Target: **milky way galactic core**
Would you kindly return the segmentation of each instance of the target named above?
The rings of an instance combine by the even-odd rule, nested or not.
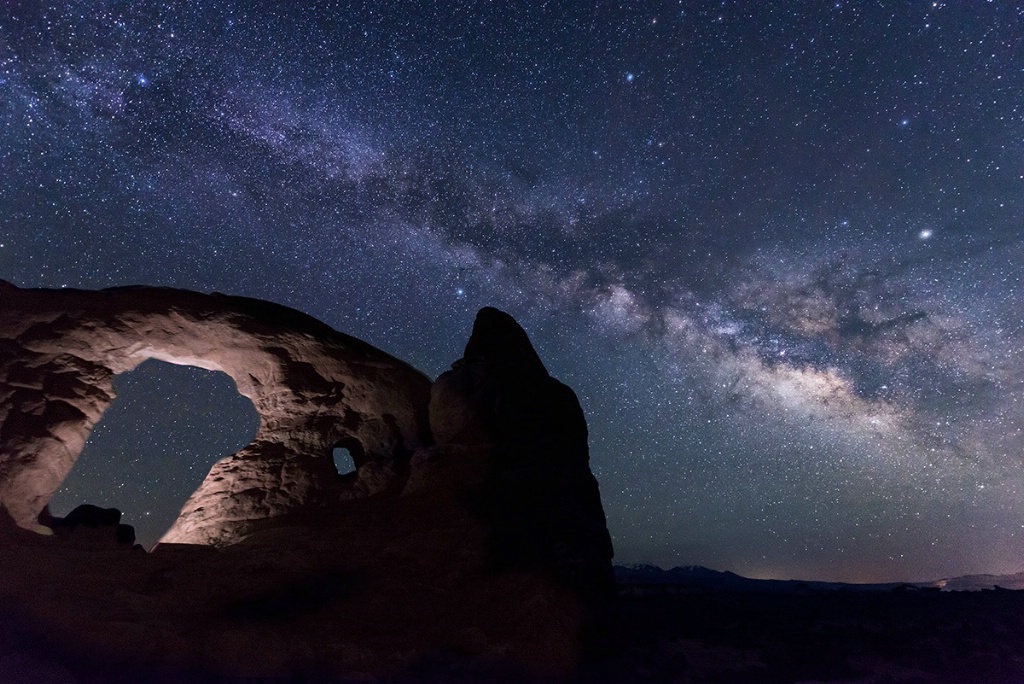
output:
[[[298,308],[436,375],[460,355],[477,308],[497,305],[524,324],[551,373],[576,389],[590,422],[592,458],[620,563],[699,564],[755,576],[853,580],[913,580],[1024,569],[1024,327],[1021,232],[1024,209],[1024,11],[1016,3],[866,2],[489,3],[135,2],[7,2],[0,19],[0,277],[23,287],[100,287],[144,283],[259,297]],[[155,542],[214,460],[243,446],[256,430],[254,412],[224,375],[152,362],[117,379],[121,398],[100,424],[51,508],[59,514],[82,502],[119,507],[147,545]]]

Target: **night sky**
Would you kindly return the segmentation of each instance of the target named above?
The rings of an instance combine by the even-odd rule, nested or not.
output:
[[[592,457],[619,563],[700,564],[753,576],[854,580],[920,580],[976,572],[1016,572],[1024,566],[1024,10],[1015,2],[461,2],[415,3],[12,1],[0,8],[0,277],[25,287],[100,287],[145,283],[260,297],[301,309],[436,376],[460,355],[479,307],[497,305],[521,321],[552,374],[576,389],[589,419]],[[147,545],[158,537],[215,460],[245,445],[256,429],[255,412],[222,374],[151,362],[117,379],[120,397],[100,424],[52,507],[59,514],[84,501],[121,508]]]

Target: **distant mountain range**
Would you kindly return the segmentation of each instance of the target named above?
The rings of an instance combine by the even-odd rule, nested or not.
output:
[[[967,575],[953,578],[938,580],[928,584],[946,591],[975,591],[985,589],[992,589],[997,587],[1010,590],[1024,590],[1024,571],[1012,574],[1000,575],[981,574],[977,575]]]
[[[681,591],[709,589],[787,593],[807,591],[910,591],[931,590],[954,591],[974,591],[995,589],[1024,590],[1024,572],[1005,575],[969,575],[926,582],[906,582],[861,584],[834,582],[794,580],[772,580],[747,578],[729,571],[717,571],[701,566],[681,566],[666,570],[653,565],[640,564],[636,565],[618,565],[614,567],[616,581],[624,591],[642,592],[645,588],[674,589]]]

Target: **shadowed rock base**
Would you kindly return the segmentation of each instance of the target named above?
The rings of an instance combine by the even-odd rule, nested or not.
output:
[[[5,644],[0,634],[0,663],[14,655],[74,673],[76,682],[181,681],[186,674],[204,681],[264,679],[321,682],[375,679],[402,681],[479,681],[506,674],[514,681],[566,675],[578,666],[585,607],[572,593],[538,573],[526,571],[492,572],[481,549],[487,546],[480,526],[468,518],[458,525],[430,502],[412,497],[400,512],[371,511],[363,500],[343,509],[355,518],[350,526],[278,528],[257,533],[238,544],[222,548],[164,544],[151,553],[99,545],[89,549],[62,537],[9,540],[0,556],[0,617],[14,632]]]

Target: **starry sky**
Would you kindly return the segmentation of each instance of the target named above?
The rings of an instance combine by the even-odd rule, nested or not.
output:
[[[593,470],[598,478],[619,563],[700,564],[753,576],[859,581],[912,580],[1024,569],[1024,194],[1024,10],[1013,2],[668,2],[158,2],[12,0],[0,12],[0,277],[25,287],[99,287],[143,283],[260,297],[301,309],[436,376],[461,354],[477,309],[490,304],[512,313],[527,329],[551,373],[576,389],[589,419]],[[225,375],[152,361],[117,379],[119,395],[52,504],[58,514],[84,501],[119,507],[147,545],[157,539],[214,461],[248,443],[259,420]]]

